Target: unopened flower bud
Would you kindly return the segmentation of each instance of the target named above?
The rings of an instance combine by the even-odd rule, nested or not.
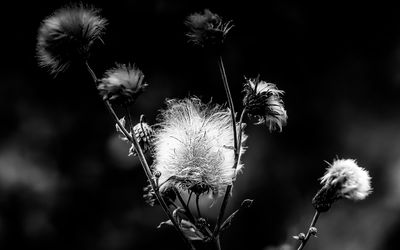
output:
[[[140,122],[133,127],[133,131],[144,154],[145,153],[152,149],[154,138],[154,133],[153,129],[146,123],[144,122]],[[133,145],[130,150],[129,156],[130,155],[136,155],[136,150],[135,152]]]
[[[310,227],[309,229],[309,233],[314,236],[316,237],[317,233],[317,228],[315,227]]]

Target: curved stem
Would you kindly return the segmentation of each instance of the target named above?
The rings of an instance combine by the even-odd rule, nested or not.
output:
[[[316,211],[311,222],[310,226],[304,239],[305,240],[302,240],[300,245],[297,250],[300,250],[304,248],[311,235],[310,230],[313,226],[314,227],[319,217],[320,213],[321,212]]]
[[[179,233],[182,238],[189,247],[190,249],[195,250],[195,248],[188,238],[183,234],[178,224],[173,217],[167,205],[161,195],[152,176],[151,171],[145,158],[142,150],[134,133],[130,134],[121,123],[111,104],[108,100],[104,100],[106,106],[112,117],[116,123],[123,133],[127,138],[134,146],[138,157],[141,164],[148,180],[154,192],[155,192],[156,198],[164,211],[173,224],[176,229]],[[95,74],[86,60],[86,66],[93,79],[96,84],[97,82],[97,78]]]
[[[214,241],[216,245],[216,248],[217,250],[221,250],[220,240],[219,236],[216,236]]]

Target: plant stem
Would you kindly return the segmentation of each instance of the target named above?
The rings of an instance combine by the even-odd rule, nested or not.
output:
[[[213,234],[213,238],[218,237],[219,232],[223,219],[225,212],[230,196],[233,185],[231,184],[227,186],[223,200],[217,220]],[[241,147],[240,147],[242,139],[242,125],[244,114],[246,113],[246,109],[243,109],[243,110],[240,117],[239,126],[239,132],[238,145],[235,151],[235,158],[234,165],[233,167],[235,171],[233,179],[233,182],[236,178],[236,169],[239,162],[239,158]]]
[[[302,240],[300,245],[297,250],[299,250],[303,249],[310,237],[311,236],[310,229],[315,226],[316,223],[319,217],[320,213],[321,212],[316,211],[311,222],[310,226],[304,239],[305,240]]]
[[[200,219],[201,215],[201,214],[199,206],[199,196],[200,195],[196,194],[196,201],[197,215]]]
[[[174,187],[174,192],[175,192],[181,204],[186,212],[186,215],[191,223],[195,224],[196,223],[195,219],[186,203],[184,201],[179,191],[175,188]]]
[[[112,117],[122,132],[127,138],[134,146],[138,157],[148,180],[154,192],[159,203],[166,214],[173,224],[176,229],[179,233],[182,238],[191,250],[195,250],[195,248],[188,238],[184,235],[179,226],[173,217],[167,205],[163,199],[152,177],[151,171],[145,158],[142,150],[140,146],[134,133],[130,134],[121,123],[118,117],[111,104],[108,100],[104,100],[106,106]],[[97,83],[97,78],[94,72],[86,60],[85,64],[95,83]]]
[[[214,243],[215,241],[216,248],[217,250],[221,250],[220,239],[218,234],[215,238]]]
[[[218,64],[222,79],[225,90],[228,103],[231,114],[232,120],[232,126],[234,137],[234,143],[235,155],[237,152],[237,146],[238,148],[237,138],[236,119],[234,106],[227,78],[223,61],[222,56],[219,56],[218,59]]]
[[[227,78],[223,61],[222,56],[218,56],[218,64],[223,83],[225,90],[228,103],[231,114],[232,125],[234,140],[234,154],[235,160],[233,168],[236,169],[238,156],[238,149],[236,121],[235,111],[231,94]],[[213,234],[213,238],[215,238],[218,234],[224,215],[228,202],[232,188],[232,185],[228,185],[226,189],[222,204],[219,212]]]

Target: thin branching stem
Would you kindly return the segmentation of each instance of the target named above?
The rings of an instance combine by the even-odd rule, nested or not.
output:
[[[196,201],[197,215],[200,219],[201,218],[201,214],[199,204],[199,196],[200,195],[196,194]]]
[[[174,191],[177,196],[179,201],[183,207],[185,211],[187,217],[192,224],[196,225],[196,221],[195,217],[194,217],[186,203],[184,201],[179,191],[175,188],[174,187]],[[213,236],[211,231],[206,224],[202,229],[204,229],[204,233],[209,237]]]
[[[216,248],[217,250],[221,250],[220,238],[218,234],[215,238],[214,243],[215,241]]]
[[[186,205],[188,207],[190,203],[193,192],[191,191],[190,191],[188,199]]]
[[[186,215],[191,223],[195,224],[196,221],[189,208],[183,199],[179,191],[175,188],[174,187],[174,191],[178,198],[186,213]]]
[[[217,237],[219,233],[220,228],[223,221],[223,219],[225,212],[231,193],[232,188],[233,184],[231,184],[227,186],[223,200],[218,217],[217,218],[217,222],[214,229],[213,236],[213,237]],[[246,113],[246,109],[243,109],[240,117],[239,126],[239,131],[238,146],[236,147],[235,154],[235,159],[233,168],[234,168],[236,173],[236,169],[239,162],[239,158],[240,152],[241,147],[240,147],[242,139],[242,125],[244,114]],[[233,179],[235,180],[236,178],[236,174],[235,172]]]
[[[173,224],[176,229],[180,235],[187,245],[191,250],[195,250],[195,248],[188,238],[184,235],[175,219],[173,217],[167,205],[161,195],[152,176],[152,174],[144,155],[142,150],[134,133],[130,134],[121,123],[116,113],[111,104],[108,100],[104,100],[107,108],[115,122],[122,132],[126,137],[134,146],[138,157],[148,180],[154,192],[155,192],[156,198],[164,211]],[[85,63],[88,70],[92,77],[94,82],[97,84],[97,78],[94,72],[91,68],[87,61]]]
[[[237,141],[237,137],[236,120],[235,111],[232,97],[231,95],[229,86],[227,78],[223,61],[222,56],[219,56],[218,59],[218,64],[223,83],[226,94],[227,99],[229,108],[231,113],[232,121],[232,126],[234,137],[234,145],[235,153],[236,153],[238,145]]]
[[[233,168],[236,169],[238,156],[238,143],[236,123],[236,118],[234,106],[227,78],[223,61],[222,56],[218,56],[218,64],[223,83],[226,94],[227,99],[229,108],[231,113],[232,126],[234,139],[234,145],[235,162]],[[216,224],[214,230],[213,235],[214,239],[218,234],[225,212],[228,202],[230,194],[232,189],[232,185],[228,185],[226,189],[225,195],[218,215]]]
[[[310,229],[315,226],[316,223],[319,217],[320,213],[321,212],[316,211],[314,215],[309,228],[305,237],[301,242],[301,243],[297,250],[300,250],[304,248],[309,239],[311,235]]]

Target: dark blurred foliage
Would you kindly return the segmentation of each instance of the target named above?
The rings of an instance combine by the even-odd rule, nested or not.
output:
[[[248,126],[248,150],[244,158],[246,170],[239,176],[229,208],[230,213],[246,198],[256,199],[254,205],[235,219],[233,225],[222,237],[223,249],[290,249],[298,243],[290,237],[306,229],[313,214],[311,199],[319,187],[318,178],[325,172],[326,162],[336,157],[353,158],[370,171],[373,178],[374,193],[363,202],[338,201],[318,222],[319,237],[309,242],[307,249],[344,250],[399,249],[400,209],[400,8],[382,3],[339,1],[308,3],[285,1],[216,1],[116,0],[89,2],[102,10],[102,15],[109,20],[104,46],[93,51],[91,63],[99,76],[116,62],[134,62],[145,74],[149,87],[132,108],[136,120],[142,112],[152,124],[166,98],[182,98],[190,94],[219,103],[226,102],[215,57],[186,43],[184,22],[186,15],[208,8],[226,18],[234,20],[235,25],[228,37],[223,55],[237,110],[241,105],[243,76],[254,77],[261,73],[261,79],[275,83],[286,92],[284,97],[289,119],[282,133],[269,133],[266,127]],[[94,88],[88,73],[76,66],[54,79],[37,66],[35,55],[36,34],[41,20],[66,3],[62,1],[10,1],[2,4],[2,35],[0,108],[1,112],[0,135],[0,249],[108,249],[185,249],[174,229],[156,229],[159,222],[166,219],[160,208],[147,206],[142,197],[142,188],[147,184],[137,159],[128,156],[128,146],[119,140],[112,121]],[[215,220],[218,203],[209,208],[209,203],[203,203],[203,210],[209,209],[208,216]]]

